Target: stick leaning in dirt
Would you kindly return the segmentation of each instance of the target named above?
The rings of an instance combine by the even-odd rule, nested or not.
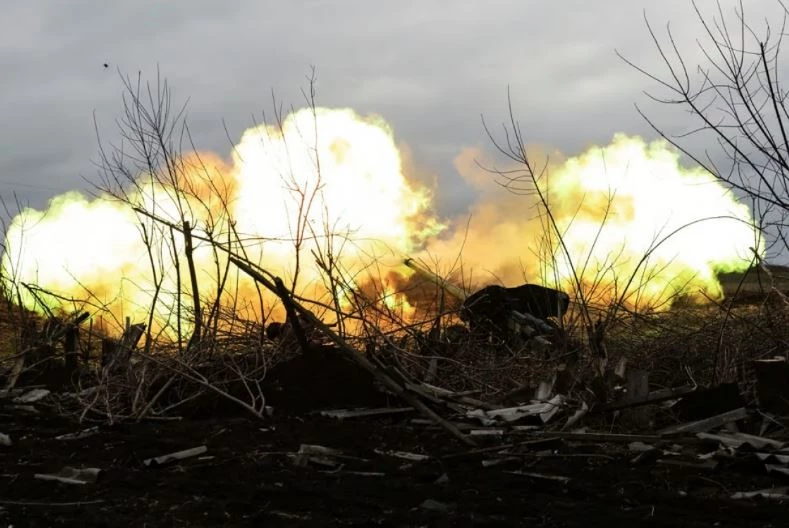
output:
[[[386,374],[377,369],[370,361],[350,346],[338,335],[313,314],[288,295],[282,293],[287,290],[281,286],[282,281],[277,276],[270,280],[246,262],[229,254],[229,260],[256,281],[280,297],[285,306],[296,311],[335,343],[342,354],[371,374],[395,394],[407,402],[417,410],[436,423],[467,445],[476,445],[472,439],[462,433],[459,429],[443,418],[425,404],[415,395],[410,392]]]

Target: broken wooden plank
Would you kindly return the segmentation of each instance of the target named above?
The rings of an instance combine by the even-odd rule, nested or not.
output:
[[[736,409],[704,419],[668,427],[663,429],[658,432],[661,436],[665,436],[684,433],[696,433],[705,432],[745,418],[748,416],[747,408],[741,407]]]
[[[481,464],[483,468],[486,468],[511,463],[518,463],[521,461],[521,457],[512,456],[506,456],[508,457],[481,460]]]
[[[391,450],[387,451],[375,448],[374,452],[378,454],[392,457],[415,462],[429,460],[430,456],[422,454],[400,451]]]
[[[772,488],[746,492],[737,492],[731,495],[731,498],[735,500],[752,499],[759,498],[777,500],[789,500],[789,487],[775,487],[777,488]]]
[[[429,428],[437,429],[441,427],[430,419],[426,419],[414,418],[408,422],[413,425],[420,425]],[[452,425],[459,431],[467,431],[481,428],[478,425],[461,422],[454,422],[453,420]]]
[[[599,458],[613,461],[617,459],[610,455],[598,453],[566,453],[546,451],[534,451],[514,453],[508,450],[506,450],[501,452],[502,455],[511,455],[523,458],[535,458],[539,459],[556,458]]]
[[[73,433],[68,433],[59,435],[54,438],[57,440],[66,440],[83,439],[95,435],[99,430],[99,426],[95,426]]]
[[[531,478],[542,480],[546,480],[559,482],[563,484],[568,484],[571,480],[570,478],[565,476],[551,475],[533,472],[521,471],[508,471],[505,473],[516,475],[525,476]]]
[[[470,430],[468,434],[472,436],[504,436],[504,429],[488,429],[474,429]]]
[[[157,465],[161,465],[178,460],[182,460],[204,454],[207,452],[207,446],[203,445],[201,446],[184,450],[157,457],[147,459],[143,462],[145,466]]]
[[[49,474],[35,473],[33,478],[40,480],[45,480],[54,481],[67,484],[83,485],[96,482],[101,471],[99,468],[80,468],[66,467],[57,473]]]
[[[687,385],[671,389],[662,389],[650,392],[646,397],[639,399],[635,399],[627,398],[601,406],[597,410],[601,412],[606,412],[647,405],[660,403],[666,401],[673,400],[692,393],[697,390],[697,386],[691,386]]]
[[[338,460],[331,457],[316,455],[312,455],[292,454],[289,455],[293,462],[297,467],[305,467],[311,463],[320,466],[330,468],[338,468],[343,464]]]
[[[342,409],[321,411],[319,415],[326,417],[334,418],[340,420],[351,418],[357,418],[375,416],[379,416],[405,413],[414,411],[414,407],[401,407],[397,408],[381,408],[359,409]]]
[[[490,410],[476,409],[466,412],[467,418],[476,418],[484,425],[493,425],[499,421],[509,422],[513,422],[529,416],[539,416],[543,423],[547,423],[563,406],[565,399],[564,395],[558,394],[548,401],[544,402],[539,402],[521,406]]]
[[[510,427],[513,432],[526,433],[540,431],[543,427],[536,425],[515,425]]]
[[[467,457],[496,452],[502,452],[516,447],[523,448],[544,448],[556,446],[561,443],[561,439],[557,437],[548,437],[519,442],[481,448],[471,450],[442,456],[440,458],[444,460]]]
[[[596,443],[629,443],[633,442],[654,443],[664,440],[661,436],[655,435],[625,434],[586,432],[559,432],[536,432],[535,435],[540,436],[545,436],[553,438],[560,438],[566,440],[586,441]]]
[[[744,441],[736,439],[729,435],[706,433],[697,433],[696,437],[702,440],[707,440],[712,442],[716,442],[721,445],[735,449],[741,447],[744,443]]]
[[[739,439],[752,446],[758,449],[762,449],[768,447],[776,449],[782,449],[787,443],[761,436],[753,435],[739,432],[730,434],[734,438]]]
[[[658,459],[657,464],[672,466],[711,471],[716,469],[718,465],[718,461],[711,459],[704,460],[700,462],[696,461],[692,461],[669,459]]]
[[[776,440],[743,433],[721,433],[715,434],[701,432],[703,433],[697,433],[697,437],[703,440],[708,440],[717,442],[727,447],[735,448],[735,449],[747,444],[757,449],[761,449],[768,447],[780,449],[784,446],[784,442],[780,442]]]
[[[419,384],[413,384],[434,393],[439,396],[450,396],[458,394],[452,391],[426,382],[423,382]]]
[[[314,455],[332,457],[348,460],[363,462],[368,462],[368,459],[344,454],[341,450],[324,446],[312,444],[301,444],[297,454],[302,455]]]

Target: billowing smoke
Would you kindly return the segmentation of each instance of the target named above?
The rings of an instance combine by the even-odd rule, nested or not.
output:
[[[579,285],[594,291],[596,303],[616,300],[635,283],[639,294],[619,300],[662,306],[680,286],[715,296],[721,295],[714,271],[743,269],[763,245],[753,228],[748,208],[701,169],[682,167],[677,153],[661,142],[647,143],[639,138],[617,135],[611,143],[565,159],[553,154],[538,184],[528,195],[517,195],[500,186],[501,178],[479,166],[497,164],[481,149],[466,149],[454,159],[459,176],[475,187],[479,197],[466,214],[440,220],[432,210],[431,191],[409,177],[389,126],[378,116],[361,117],[350,109],[320,109],[295,111],[278,127],[264,125],[247,130],[226,161],[210,153],[189,154],[178,164],[175,179],[141,174],[123,202],[107,195],[89,199],[76,192],[55,197],[46,211],[23,210],[7,230],[2,264],[5,283],[16,287],[28,305],[43,302],[53,308],[73,306],[66,299],[79,299],[107,309],[120,322],[126,316],[143,321],[156,300],[156,317],[170,325],[191,292],[184,257],[184,237],[177,228],[187,221],[194,229],[194,255],[202,297],[209,299],[224,285],[224,302],[233,306],[254,305],[260,300],[251,280],[231,268],[228,282],[219,281],[227,265],[225,249],[235,252],[290,282],[297,275],[296,292],[330,303],[350,301],[353,290],[384,293],[387,306],[397,306],[406,317],[431,296],[413,289],[412,272],[401,264],[406,255],[437,264],[437,270],[468,287],[494,282],[512,285],[528,281],[573,290]],[[325,264],[331,264],[335,281],[326,279]],[[56,295],[32,294],[31,285]],[[540,197],[549,204],[552,217],[546,216]]]

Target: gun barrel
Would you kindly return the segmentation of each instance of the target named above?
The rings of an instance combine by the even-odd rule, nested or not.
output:
[[[440,277],[436,274],[424,268],[411,258],[406,258],[403,263],[422,277],[432,282],[461,301],[465,301],[468,296],[464,290]]]

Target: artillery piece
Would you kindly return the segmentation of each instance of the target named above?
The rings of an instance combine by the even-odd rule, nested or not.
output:
[[[514,335],[531,338],[554,333],[558,326],[549,318],[561,318],[569,309],[569,296],[562,291],[534,284],[526,284],[511,288],[495,285],[485,287],[470,295],[460,288],[421,266],[409,257],[403,263],[422,277],[432,282],[462,302],[459,315],[461,320],[467,323],[472,334],[497,335],[505,339]]]

